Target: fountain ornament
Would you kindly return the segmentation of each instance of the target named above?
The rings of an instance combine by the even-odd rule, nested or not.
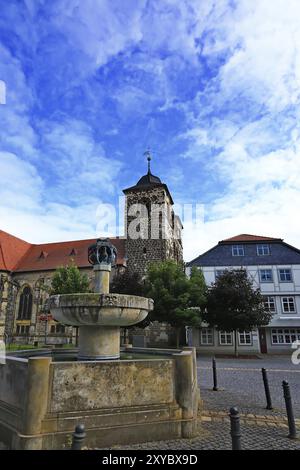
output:
[[[127,327],[140,322],[145,319],[149,311],[153,309],[153,300],[145,297],[121,294],[109,293],[109,288],[111,267],[115,265],[117,258],[117,250],[108,239],[98,239],[95,244],[91,245],[88,250],[88,261],[93,265],[94,277],[94,293],[64,294],[51,296],[49,305],[51,313],[56,320],[66,325],[79,326],[79,343],[78,360],[103,360],[120,359],[120,327]]]

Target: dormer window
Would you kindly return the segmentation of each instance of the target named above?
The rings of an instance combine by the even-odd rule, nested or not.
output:
[[[48,253],[44,251],[41,251],[40,255],[39,256],[40,259],[46,258],[48,255]]]
[[[244,256],[244,246],[242,245],[233,245],[232,248],[232,256]]]
[[[77,255],[78,252],[77,251],[75,248],[73,248],[70,253],[69,256],[73,256]]]
[[[261,244],[257,245],[257,255],[260,256],[265,256],[270,255],[270,248],[268,244]]]

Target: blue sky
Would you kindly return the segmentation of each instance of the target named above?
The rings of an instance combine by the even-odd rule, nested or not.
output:
[[[97,237],[97,214],[98,203],[116,203],[124,188],[133,185],[146,170],[144,151],[149,145],[153,152],[152,170],[169,186],[175,202],[203,204],[204,218],[196,227],[187,221],[184,232],[185,259],[189,260],[222,239],[241,233],[251,233],[284,238],[288,242],[300,247],[300,226],[298,214],[300,206],[299,115],[300,83],[300,6],[298,0],[115,0],[24,0],[12,1],[0,0],[0,79],[6,84],[6,103],[0,105],[0,228],[32,242],[41,242]]]

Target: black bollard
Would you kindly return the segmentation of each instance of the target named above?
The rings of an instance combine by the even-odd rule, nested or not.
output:
[[[214,357],[212,361],[213,375],[213,391],[218,391],[217,382],[217,376],[216,361]]]
[[[241,450],[241,442],[240,421],[239,412],[236,407],[232,407],[230,410],[230,414],[229,414],[231,426],[231,432],[232,446],[232,450]]]
[[[71,449],[74,450],[81,450],[84,442],[85,436],[86,438],[85,428],[83,424],[80,424],[76,426],[75,431],[72,436],[73,436],[72,445]]]
[[[291,396],[290,389],[288,382],[284,380],[282,383],[284,394],[284,396],[286,407],[288,422],[289,429],[289,433],[288,437],[292,439],[296,439],[297,437],[297,433],[294,416],[293,411],[292,400]]]
[[[266,409],[271,410],[273,409],[269,386],[267,372],[265,368],[262,368],[262,374],[264,385],[265,392],[267,404]]]

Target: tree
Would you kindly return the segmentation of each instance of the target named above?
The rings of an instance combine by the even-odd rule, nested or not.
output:
[[[200,314],[202,306],[205,302],[206,286],[202,272],[194,268],[189,279],[185,274],[182,267],[173,261],[165,261],[161,263],[156,263],[149,266],[146,281],[146,295],[154,300],[154,309],[149,315],[151,321],[166,322],[176,328],[176,345],[179,346],[179,342],[180,328],[184,326],[201,326],[201,318]]]
[[[202,319],[207,322],[211,327],[215,327],[219,330],[228,331],[234,331],[235,339],[235,354],[237,357],[237,331],[250,331],[254,328],[268,324],[272,318],[272,314],[264,308],[264,299],[259,289],[255,289],[252,282],[249,278],[245,269],[239,269],[237,270],[227,270],[219,277],[209,290],[207,298],[206,308]]]
[[[142,279],[139,273],[126,270],[123,272],[119,272],[115,274],[112,280],[110,287],[110,292],[115,293],[131,295],[144,296],[145,294],[145,284]],[[149,325],[150,322],[147,316],[144,320],[139,323],[123,329],[123,339],[124,343],[129,341],[128,335],[128,331],[133,328],[137,326],[140,328],[144,328]]]
[[[51,282],[50,295],[60,294],[83,293],[90,292],[89,284],[89,280],[87,275],[81,273],[77,266],[73,264],[66,266],[62,266],[56,269]]]
[[[72,260],[72,264],[67,266],[62,266],[56,269],[51,282],[50,295],[62,294],[85,293],[90,292],[89,281],[87,274],[82,274],[76,265],[75,265]],[[78,344],[78,327],[76,327],[76,347]]]
[[[145,294],[145,285],[139,273],[133,272],[133,273],[127,270],[123,272],[119,272],[115,274],[112,280],[110,287],[110,292],[124,294],[142,296]]]

